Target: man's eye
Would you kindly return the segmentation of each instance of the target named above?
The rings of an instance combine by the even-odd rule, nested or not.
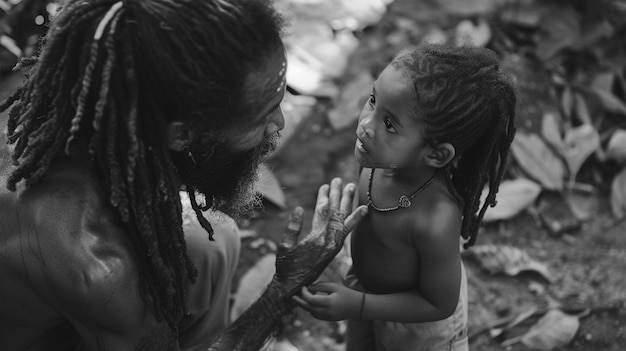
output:
[[[386,129],[391,132],[396,132],[396,130],[392,123],[390,119],[386,118],[385,118],[383,122],[385,126]]]
[[[368,100],[369,105],[373,107],[375,105],[376,101],[376,99],[374,95],[372,94],[370,94],[370,96]]]

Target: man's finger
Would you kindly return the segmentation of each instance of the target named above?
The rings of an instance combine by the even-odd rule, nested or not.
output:
[[[329,184],[325,184],[319,187],[317,198],[314,214],[312,225],[314,229],[324,225],[324,224],[327,219],[328,213],[329,193],[328,195],[329,189]]]
[[[341,178],[336,177],[332,179],[330,187],[329,201],[329,205],[330,211],[338,211],[339,209],[342,190],[341,191],[342,182]]]
[[[301,231],[303,222],[303,216],[304,212],[303,208],[298,206],[291,212],[283,237],[281,241],[281,245],[284,249],[288,249],[294,246]]]
[[[353,183],[349,183],[344,187],[340,205],[339,210],[341,214],[346,215],[350,213],[352,209],[353,204],[353,200],[355,193],[356,188]],[[343,217],[342,220],[343,222]]]

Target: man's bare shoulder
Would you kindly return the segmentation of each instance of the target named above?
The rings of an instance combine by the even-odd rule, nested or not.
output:
[[[110,294],[112,289],[118,289],[130,280],[135,283],[136,274],[130,241],[124,227],[107,202],[104,192],[100,189],[94,172],[85,164],[69,160],[63,160],[55,164],[40,182],[28,188],[20,188],[14,193],[2,193],[2,200],[7,206],[6,212],[8,219],[4,221],[3,236],[26,239],[12,242],[17,243],[28,242],[28,247],[16,248],[24,255],[31,274],[30,278],[63,296],[60,302],[77,303],[77,299],[84,298],[90,301],[96,300],[98,296]]]

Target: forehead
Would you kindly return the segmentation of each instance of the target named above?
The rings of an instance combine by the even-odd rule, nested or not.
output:
[[[417,105],[417,97],[414,86],[408,73],[405,68],[388,65],[383,71],[374,84],[374,89],[376,92],[377,101],[390,106],[413,112]]]
[[[286,75],[287,63],[284,48],[280,47],[256,70],[250,73],[246,79],[244,87],[245,102],[249,111],[255,113],[260,111],[266,104],[271,103],[275,104],[282,100],[286,83]]]

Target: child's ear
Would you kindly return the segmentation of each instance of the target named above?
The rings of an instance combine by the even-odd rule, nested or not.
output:
[[[453,145],[449,143],[442,143],[433,148],[425,157],[425,161],[428,166],[435,168],[443,168],[454,159],[456,153],[455,149]]]

